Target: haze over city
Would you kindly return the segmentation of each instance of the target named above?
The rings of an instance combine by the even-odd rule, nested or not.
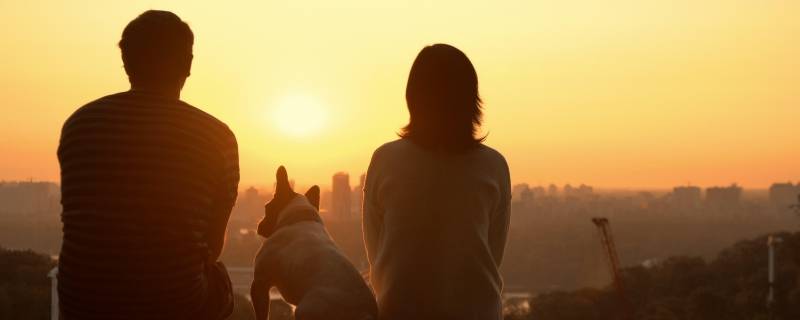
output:
[[[0,109],[0,319],[398,320],[402,319],[563,320],[800,320],[800,34],[800,1],[705,0],[621,1],[460,0],[210,1],[193,0],[69,1],[0,1]]]

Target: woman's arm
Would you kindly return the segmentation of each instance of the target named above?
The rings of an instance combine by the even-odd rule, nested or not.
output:
[[[383,228],[383,222],[381,218],[382,214],[380,209],[373,203],[366,199],[371,192],[365,192],[365,196],[363,208],[363,216],[362,223],[364,242],[366,247],[367,257],[370,264],[372,266],[377,255],[377,247]]]
[[[500,180],[500,202],[492,216],[490,223],[489,236],[489,243],[496,266],[500,266],[503,258],[510,223],[511,213],[511,196],[510,175],[508,167],[503,159],[504,169],[503,175]]]
[[[377,172],[377,150],[371,160],[364,185],[362,205],[362,227],[363,235],[368,261],[370,265],[374,264],[377,253],[377,248],[383,229],[383,211],[379,204],[377,197],[377,181],[379,173]]]
[[[504,254],[510,222],[510,196],[507,201],[505,200],[499,209],[495,213],[490,223],[489,236],[489,242],[490,248],[494,261],[497,266],[500,266]]]

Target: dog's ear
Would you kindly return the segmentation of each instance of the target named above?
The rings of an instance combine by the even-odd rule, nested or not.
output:
[[[293,190],[288,178],[288,174],[286,168],[283,166],[279,166],[276,173],[276,186],[275,193],[274,197],[278,199],[285,198],[293,198],[296,193]]]
[[[275,230],[277,223],[279,213],[286,207],[297,194],[293,191],[288,178],[288,174],[284,166],[280,166],[276,173],[276,186],[273,198],[265,206],[265,214],[264,218],[259,224],[257,230],[258,234],[268,238]]]
[[[318,210],[319,210],[320,198],[320,188],[316,185],[315,185],[308,189],[308,190],[305,194],[305,196],[312,205]]]

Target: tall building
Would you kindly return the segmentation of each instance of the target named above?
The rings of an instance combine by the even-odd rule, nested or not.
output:
[[[361,211],[363,204],[362,202],[363,198],[363,194],[366,176],[366,173],[360,175],[359,181],[359,185],[355,186],[352,191],[352,205],[351,209],[354,216],[357,217],[361,216]]]
[[[530,191],[530,187],[529,184],[525,183],[520,183],[522,184],[517,184],[512,187],[512,199],[517,200],[515,201],[520,201],[523,193],[528,192]]]
[[[251,223],[255,221],[258,221],[264,217],[264,204],[271,199],[272,195],[271,193],[263,194],[257,189],[252,186],[241,192],[237,199],[230,218],[231,222]]]
[[[9,182],[2,181],[0,184],[0,215],[21,215],[44,214],[57,212],[61,212],[60,197],[60,189],[57,184],[50,182],[29,181]]]
[[[534,192],[530,189],[529,188],[521,191],[519,201],[520,201],[527,204],[533,203],[535,196]]]
[[[537,186],[530,189],[531,191],[534,195],[534,197],[545,197],[547,194],[547,192],[545,188],[541,186]]]
[[[553,197],[559,196],[558,195],[558,191],[559,193],[558,187],[554,184],[550,184],[548,188],[548,196]]]
[[[791,206],[797,204],[800,200],[800,183],[794,185],[790,182],[785,183],[774,183],[769,189],[769,198],[772,205],[777,209],[784,209],[788,210]]]
[[[563,188],[563,192],[562,192],[564,197],[572,197],[573,195],[573,188],[570,184],[566,184]]]
[[[701,194],[702,192],[700,188],[695,186],[681,186],[677,187],[674,187],[671,196],[670,201],[673,206],[677,208],[686,209],[693,209],[699,207],[702,199]]]
[[[565,198],[570,198],[587,199],[593,196],[593,187],[583,184],[578,187],[574,187],[568,184],[563,187],[563,193]]]
[[[711,187],[706,189],[706,204],[710,207],[718,209],[731,209],[739,206],[742,192],[742,188],[735,184],[733,184],[727,187]]]
[[[353,218],[351,202],[352,201],[351,194],[351,187],[349,181],[349,175],[344,172],[340,172],[333,175],[332,184],[332,206],[331,210],[332,216],[338,219],[348,219]]]

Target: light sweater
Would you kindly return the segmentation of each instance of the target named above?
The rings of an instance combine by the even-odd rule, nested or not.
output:
[[[375,290],[382,319],[467,319],[502,320],[502,280],[498,270],[501,263],[509,225],[511,196],[509,171],[506,161],[500,153],[482,144],[468,151],[456,154],[427,150],[406,139],[401,139],[383,145],[374,152],[366,178],[363,213],[363,231],[371,269],[370,280]]]

